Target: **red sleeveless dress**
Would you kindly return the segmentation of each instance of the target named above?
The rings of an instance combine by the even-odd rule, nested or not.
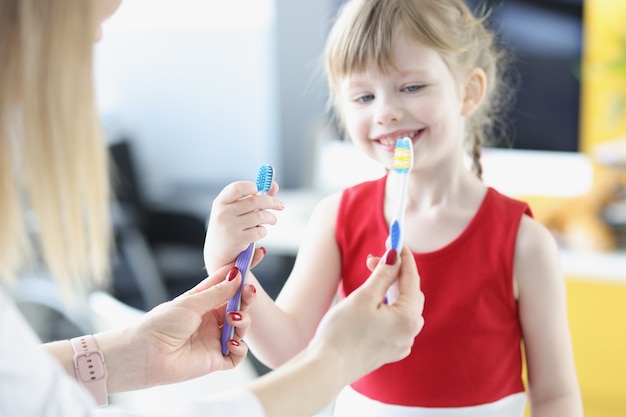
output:
[[[360,394],[383,403],[419,407],[462,407],[490,403],[525,390],[522,379],[521,330],[513,287],[513,264],[516,236],[522,215],[532,215],[528,204],[507,197],[489,188],[484,200],[467,227],[456,239],[441,249],[427,253],[413,253],[421,278],[421,287],[425,297],[424,315],[425,327],[416,338],[411,354],[404,360],[384,366],[353,383],[351,387]],[[360,285],[370,273],[365,264],[367,254],[383,254],[388,231],[382,208],[386,177],[351,187],[343,192],[337,219],[336,238],[342,255],[342,281],[339,287],[339,297],[343,298]]]

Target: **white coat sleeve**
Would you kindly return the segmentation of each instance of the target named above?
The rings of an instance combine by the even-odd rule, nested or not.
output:
[[[40,348],[40,340],[28,324],[15,305],[0,289],[0,417],[83,417],[87,416],[102,417],[228,417],[236,415],[251,417],[265,417],[259,400],[247,389],[243,388],[217,394],[192,404],[181,404],[180,412],[173,415],[147,415],[130,412],[111,406],[99,409],[87,390],[74,379],[68,376],[57,361]]]

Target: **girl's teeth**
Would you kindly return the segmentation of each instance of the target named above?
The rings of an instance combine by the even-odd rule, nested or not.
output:
[[[391,138],[380,139],[379,141],[382,145],[387,146],[395,146],[396,142],[401,139],[405,137],[408,137],[412,139],[413,135],[404,135],[404,136],[396,138],[391,139]]]

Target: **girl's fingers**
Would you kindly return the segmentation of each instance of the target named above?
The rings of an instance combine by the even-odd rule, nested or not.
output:
[[[265,256],[267,250],[263,247],[256,247],[254,252],[252,261],[251,262],[251,269],[253,268],[261,262]]]
[[[238,201],[244,196],[255,194],[257,192],[257,188],[255,183],[251,181],[237,181],[229,184],[225,187],[222,190],[216,197],[213,204],[214,206],[217,204],[230,204]]]
[[[271,188],[268,194],[271,196],[276,196],[279,190],[279,186],[277,182],[275,181],[273,181]]]
[[[245,284],[242,290],[241,307],[241,311],[246,311],[256,300],[256,287],[252,284]]]
[[[253,209],[252,211],[246,212],[240,215],[237,219],[238,225],[239,223],[241,229],[245,230],[252,229],[261,225],[273,225],[277,223],[277,218],[274,213],[270,211],[259,209]]]
[[[221,205],[226,205],[237,204],[242,214],[257,209],[265,209],[280,210],[285,207],[283,202],[275,196],[278,191],[278,184],[274,181],[270,192],[266,195],[259,195],[258,190],[255,183],[250,181],[238,181],[229,184],[217,195],[213,202],[213,207],[216,208]]]

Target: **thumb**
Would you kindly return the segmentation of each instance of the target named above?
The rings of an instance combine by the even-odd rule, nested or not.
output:
[[[370,276],[361,287],[370,292],[378,296],[378,299],[383,299],[387,290],[397,278],[401,263],[396,250],[394,249],[388,249],[379,261]]]
[[[203,315],[227,302],[231,297],[235,295],[241,283],[241,273],[237,267],[232,267],[225,276],[225,278],[214,285],[190,294],[176,298],[173,302],[177,305],[191,310],[200,315]]]

